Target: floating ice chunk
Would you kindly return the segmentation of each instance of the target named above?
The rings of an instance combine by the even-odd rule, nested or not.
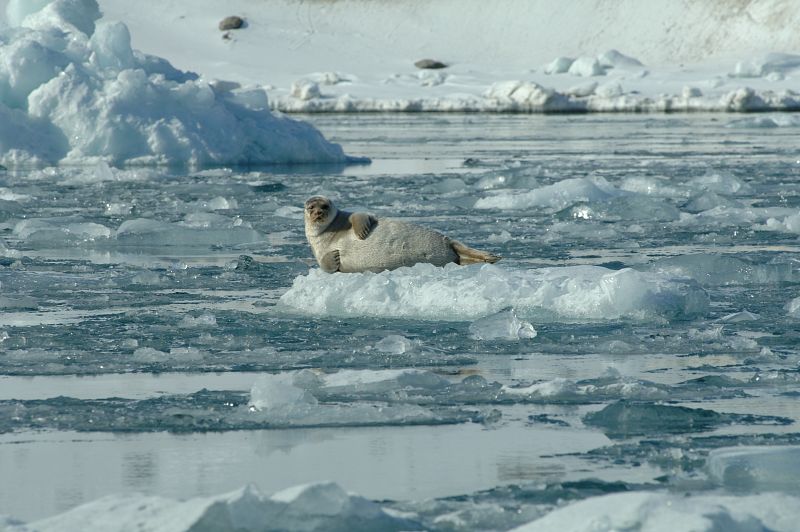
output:
[[[186,328],[213,327],[217,327],[217,321],[214,315],[209,313],[205,313],[196,317],[192,316],[185,316],[179,323],[179,327]]]
[[[435,390],[441,390],[450,384],[448,380],[429,371],[413,369],[399,369],[397,370],[341,370],[321,377],[320,391],[329,394],[334,393],[340,395],[344,394],[369,393],[392,393],[402,389]]]
[[[191,213],[180,223],[173,223],[141,218],[124,221],[117,230],[115,236],[117,243],[125,245],[168,246],[184,246],[233,245],[254,242],[263,240],[262,235],[237,218],[229,218],[221,215],[210,213]]]
[[[575,60],[574,58],[566,57],[561,56],[556,58],[550,63],[546,66],[544,70],[545,74],[559,74],[568,72],[570,68]]]
[[[695,284],[673,280],[669,277],[638,272],[630,269],[614,270],[591,266],[579,266],[525,270],[509,270],[492,265],[462,267],[451,264],[441,268],[426,264],[418,264],[413,267],[378,273],[327,274],[317,269],[295,279],[292,286],[280,299],[282,304],[303,312],[316,315],[405,317],[452,321],[471,321],[513,306],[522,316],[535,316],[540,319],[551,319],[555,316],[570,319],[618,319],[624,317],[642,319],[686,318],[704,313],[708,305],[707,294]]]
[[[569,73],[576,76],[589,77],[605,75],[605,70],[598,61],[597,59],[590,57],[582,57],[577,58],[570,66],[568,72]]]
[[[462,192],[467,189],[467,185],[462,179],[453,177],[454,178],[447,178],[439,180],[432,184],[424,186],[422,189],[423,192],[430,192],[446,194],[453,193]]]
[[[193,362],[203,361],[203,355],[198,349],[193,347],[185,348],[171,348],[168,353],[148,347],[142,347],[136,349],[133,353],[132,357],[134,361],[145,363]]]
[[[92,531],[119,532],[134,530],[146,532],[178,532],[201,531],[228,532],[263,532],[267,530],[294,530],[312,532],[343,530],[381,530],[392,531],[421,529],[420,525],[408,519],[392,515],[376,504],[360,496],[348,493],[336,483],[322,482],[289,488],[270,497],[263,496],[254,486],[248,486],[227,494],[179,501],[155,496],[139,495],[111,495],[80,506],[65,513],[28,524],[36,532]]]
[[[732,256],[713,254],[693,254],[660,259],[651,264],[649,270],[678,277],[691,277],[703,285],[748,284],[761,284],[791,281],[797,278],[797,273],[793,272],[792,263],[758,264],[743,260]]]
[[[514,529],[513,532],[550,532],[556,530],[574,532],[610,532],[622,530],[654,531],[680,530],[698,532],[712,532],[717,531],[744,532],[773,530],[787,532],[796,528],[797,521],[800,517],[800,498],[781,494],[753,495],[742,497],[706,495],[687,496],[650,492],[632,492],[593,497],[558,509],[535,521]]]
[[[766,230],[800,234],[800,213],[795,214],[784,217],[782,220],[775,218],[768,218],[765,223],[765,227],[759,227]]]
[[[633,220],[662,221],[674,221],[680,219],[680,211],[674,206],[663,200],[638,194],[632,194],[612,198],[592,206],[581,204],[570,209],[569,213],[573,219],[594,219],[608,221]]]
[[[131,278],[131,283],[136,284],[150,286],[158,286],[162,285],[166,283],[166,278],[158,273],[151,271],[146,271],[138,274]]]
[[[558,378],[551,380],[532,384],[528,386],[520,386],[516,387],[508,386],[502,386],[502,393],[511,397],[531,397],[552,398],[558,396],[560,399],[570,395],[576,395],[579,393],[577,384],[573,381],[562,378]]]
[[[800,477],[800,447],[794,446],[741,446],[713,450],[709,455],[706,468],[713,481],[734,491],[746,492],[761,491],[777,491],[800,492],[798,481]]]
[[[688,195],[682,188],[676,187],[672,181],[666,178],[646,177],[631,177],[624,179],[620,187],[623,190],[648,195],[669,198],[679,197]]]
[[[752,424],[759,423],[790,424],[794,420],[772,416],[762,416],[721,413],[712,410],[654,403],[642,403],[622,400],[611,404],[599,411],[587,414],[584,418],[585,424],[601,428],[608,437],[621,439],[638,436],[706,431],[722,426],[737,423]]]
[[[60,244],[91,241],[99,239],[108,239],[112,234],[112,230],[100,224],[88,222],[84,223],[77,223],[56,219],[27,219],[16,224],[14,228],[15,236],[30,243],[44,244],[45,243]]]
[[[128,203],[118,202],[111,202],[106,204],[104,213],[108,216],[129,216],[133,209],[133,205]]]
[[[523,209],[533,207],[546,207],[556,210],[560,210],[582,201],[593,202],[604,201],[627,193],[616,188],[601,177],[593,178],[578,178],[566,179],[556,183],[524,193],[514,192],[509,191],[478,199],[475,204],[475,208],[482,209],[502,209],[506,210]]]
[[[481,340],[510,340],[514,341],[522,339],[529,339],[537,337],[537,333],[533,326],[529,323],[521,320],[517,317],[515,311],[512,309],[499,312],[499,313],[482,318],[472,323],[469,327],[470,334],[474,339]]]
[[[710,210],[716,208],[727,208],[740,209],[744,206],[739,202],[733,199],[724,197],[710,191],[706,191],[692,197],[683,207],[684,210],[691,213],[698,213]]]
[[[499,233],[495,233],[491,234],[487,237],[487,242],[494,243],[505,243],[514,240],[512,236],[507,230],[503,230]]]
[[[687,184],[691,187],[709,191],[720,194],[734,195],[739,194],[750,194],[752,190],[750,186],[734,176],[726,174],[710,173],[691,179]]]
[[[0,200],[4,201],[15,202],[25,202],[29,201],[34,198],[31,195],[21,194],[14,193],[11,189],[4,187],[0,187]]]
[[[304,215],[303,209],[298,207],[289,205],[290,206],[281,206],[275,210],[274,215],[277,216],[292,219],[297,219],[302,220]]]
[[[402,354],[415,349],[416,345],[415,343],[401,335],[389,335],[376,343],[374,347],[378,351],[389,354]]]
[[[796,297],[788,302],[784,307],[790,317],[800,318],[800,297]]]
[[[760,319],[760,315],[744,310],[746,311],[742,311],[726,315],[720,318],[720,321],[731,323],[739,323],[747,321],[754,321]]]
[[[268,411],[277,409],[287,411],[302,410],[311,405],[317,405],[318,401],[310,392],[295,385],[294,374],[281,373],[265,375],[258,378],[253,385],[250,392],[250,406],[258,410]]]

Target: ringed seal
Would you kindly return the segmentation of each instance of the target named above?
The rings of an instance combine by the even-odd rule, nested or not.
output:
[[[495,263],[502,257],[471,248],[432,230],[413,224],[385,218],[379,219],[368,213],[352,213],[338,210],[330,199],[322,196],[313,196],[306,201],[304,210],[305,232],[308,242],[317,261],[323,271],[332,273],[337,271],[347,273],[390,270],[419,263],[430,263],[440,267],[450,262],[464,265],[476,263]]]

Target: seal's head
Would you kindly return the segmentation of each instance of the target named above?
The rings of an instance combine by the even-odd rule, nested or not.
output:
[[[314,196],[305,201],[304,215],[306,222],[313,226],[319,231],[323,230],[336,218],[337,210],[331,200],[323,196]]]

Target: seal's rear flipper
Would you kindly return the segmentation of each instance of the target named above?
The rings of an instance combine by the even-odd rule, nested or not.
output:
[[[478,263],[494,263],[500,260],[501,257],[490,253],[471,248],[455,240],[451,240],[451,246],[458,256],[458,264],[463,265]]]

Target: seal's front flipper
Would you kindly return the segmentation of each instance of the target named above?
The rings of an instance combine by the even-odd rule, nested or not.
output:
[[[327,273],[333,273],[339,270],[340,266],[340,254],[339,250],[332,250],[323,256],[319,262],[321,269]]]
[[[372,229],[377,223],[377,219],[371,215],[366,213],[352,213],[349,218],[352,228],[355,234],[359,239],[364,240],[370,233]]]

